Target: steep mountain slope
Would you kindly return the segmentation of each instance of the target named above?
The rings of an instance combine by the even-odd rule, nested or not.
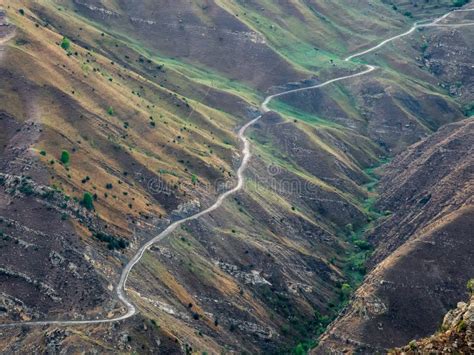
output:
[[[385,3],[391,5],[394,10],[407,17],[419,19],[424,19],[431,16],[435,16],[443,13],[454,5],[464,5],[469,1],[459,0],[461,1],[443,0],[412,0],[408,1],[404,0],[381,0]]]
[[[424,353],[428,352],[435,353],[448,353],[469,354],[474,352],[474,296],[467,302],[459,302],[456,308],[448,312],[444,317],[440,331],[428,338],[412,341],[406,346],[402,348],[391,350],[389,354],[416,353]]]
[[[387,33],[399,26],[403,19],[391,16],[393,12],[390,8],[363,0],[360,6],[347,7],[345,2],[290,2],[276,3],[269,1],[222,1],[208,0],[195,2],[181,1],[163,1],[158,4],[152,1],[123,1],[105,2],[98,0],[61,1],[61,3],[74,9],[79,13],[122,36],[132,37],[139,40],[147,51],[161,54],[218,71],[228,78],[246,82],[252,86],[264,90],[272,86],[303,79],[311,73],[307,70],[318,71],[333,66],[335,59],[339,66],[345,66],[334,54],[344,53],[358,43],[366,44],[369,38],[374,39],[377,32]],[[364,20],[371,18],[369,29]],[[166,36],[157,36],[156,33],[166,33]],[[305,30],[309,24],[313,31]],[[354,32],[359,34],[355,39]]]
[[[390,216],[372,230],[368,239],[376,246],[371,261],[372,269],[355,295],[348,308],[322,338],[318,351],[322,353],[328,349],[354,348],[363,351],[381,350],[401,345],[413,339],[433,333],[438,327],[440,318],[457,300],[458,295],[463,292],[466,282],[474,273],[472,262],[472,231],[474,218],[473,199],[473,156],[474,122],[470,119],[443,128],[431,137],[411,147],[388,166],[380,184],[381,197],[377,203],[378,209],[391,211]]]
[[[16,29],[14,38],[1,48],[1,172],[0,201],[4,247],[8,255],[1,267],[2,321],[110,318],[124,312],[114,293],[122,267],[144,241],[150,239],[172,221],[197,212],[235,184],[235,171],[242,158],[236,128],[255,117],[260,103],[267,94],[362,70],[357,64],[341,61],[342,55],[373,43],[408,26],[411,19],[379,1],[195,1],[13,1],[5,9]],[[1,351],[43,352],[56,347],[64,351],[134,352],[207,352],[238,351],[275,353],[307,348],[348,300],[348,291],[363,279],[364,261],[371,251],[362,233],[381,215],[374,207],[375,167],[446,123],[462,120],[468,98],[469,72],[446,71],[442,81],[458,80],[459,97],[451,97],[446,86],[437,86],[439,69],[432,73],[420,69],[421,42],[417,36],[413,49],[409,40],[395,43],[382,54],[369,57],[384,68],[365,77],[284,98],[272,103],[279,113],[267,113],[249,132],[253,154],[244,189],[206,217],[186,223],[148,253],[133,271],[126,289],[141,313],[121,323],[73,327],[12,328],[2,331]],[[471,43],[467,32],[431,56],[442,71],[453,46]],[[467,69],[470,57],[464,54]]]

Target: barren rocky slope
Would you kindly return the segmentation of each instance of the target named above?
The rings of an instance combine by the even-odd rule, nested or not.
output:
[[[444,127],[429,138],[411,147],[387,166],[379,187],[381,195],[377,205],[381,210],[390,210],[390,215],[372,230],[369,237],[376,249],[370,260],[372,269],[344,312],[323,336],[317,352],[347,348],[362,351],[375,351],[402,345],[415,338],[429,335],[437,329],[442,315],[455,304],[465,288],[465,283],[474,275],[472,232],[474,218],[473,197],[474,160],[473,156],[474,122],[470,119]]]
[[[411,341],[407,346],[389,351],[390,355],[401,354],[430,353],[443,353],[472,354],[474,351],[474,296],[466,302],[459,302],[455,309],[449,311],[445,316],[442,323],[440,331],[430,337],[423,339]]]

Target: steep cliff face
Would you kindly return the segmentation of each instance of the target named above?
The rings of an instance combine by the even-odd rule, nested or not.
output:
[[[448,312],[445,316],[442,323],[440,331],[430,337],[419,340],[413,340],[406,346],[388,351],[390,355],[425,353],[437,353],[470,354],[474,353],[474,296],[466,302],[459,302],[456,308]]]

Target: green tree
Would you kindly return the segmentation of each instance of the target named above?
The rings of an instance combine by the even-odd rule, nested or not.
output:
[[[461,7],[468,3],[469,3],[470,0],[453,0],[452,3],[453,1],[453,6],[456,7]]]
[[[307,352],[304,347],[303,344],[299,343],[295,348],[293,352],[296,355],[306,355],[307,353]]]
[[[61,154],[60,161],[65,165],[69,164],[70,160],[70,155],[68,151],[64,150],[63,150]]]
[[[349,298],[352,292],[352,288],[349,284],[345,283],[343,284],[342,284],[340,292],[341,294],[341,298],[344,300],[350,299]]]
[[[70,49],[71,44],[70,40],[66,37],[63,37],[63,38],[60,45],[61,45],[62,48],[67,51],[68,50]]]
[[[89,210],[93,210],[94,209],[93,202],[93,197],[89,192],[85,192],[83,196],[83,198],[82,202],[83,206]]]

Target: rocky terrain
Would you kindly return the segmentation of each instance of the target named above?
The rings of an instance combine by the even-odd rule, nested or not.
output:
[[[327,326],[343,311],[322,338],[320,349],[360,349],[373,351],[396,347],[434,332],[443,314],[456,303],[468,278],[472,277],[470,230],[472,218],[472,159],[473,125],[469,119],[472,103],[473,31],[470,27],[423,28],[361,59],[380,67],[372,73],[318,89],[295,93],[273,101],[269,112],[247,131],[253,155],[246,172],[244,188],[224,202],[220,208],[196,220],[186,222],[152,248],[133,269],[125,289],[140,313],[129,319],[115,323],[72,326],[21,326],[24,320],[112,319],[126,311],[114,292],[123,267],[141,245],[173,222],[201,211],[236,183],[236,171],[243,157],[237,129],[259,114],[259,106],[267,95],[362,71],[362,66],[343,58],[409,28],[415,18],[431,18],[452,8],[453,1],[234,1],[10,0],[0,14],[0,247],[4,251],[0,269],[0,322],[20,325],[1,329],[1,352],[200,353],[244,352],[253,353],[303,353],[314,347]],[[471,13],[456,13],[445,23],[473,21]]]
[[[389,351],[392,355],[399,354],[430,353],[446,353],[469,354],[474,353],[474,296],[466,302],[459,302],[456,308],[448,312],[445,316],[442,323],[440,331],[430,337],[424,339],[411,341],[407,346]]]
[[[412,339],[429,335],[437,329],[442,315],[456,303],[458,295],[463,292],[465,283],[474,273],[471,257],[473,250],[472,238],[473,218],[473,162],[472,147],[474,135],[474,126],[471,119],[445,126],[429,138],[411,147],[387,166],[379,187],[381,194],[376,206],[389,215],[369,233],[369,239],[375,248],[369,263],[370,271],[348,307],[323,336],[317,352],[323,352],[327,349],[352,348],[364,351],[379,351],[408,342]],[[419,206],[423,206],[423,213],[419,213]]]

